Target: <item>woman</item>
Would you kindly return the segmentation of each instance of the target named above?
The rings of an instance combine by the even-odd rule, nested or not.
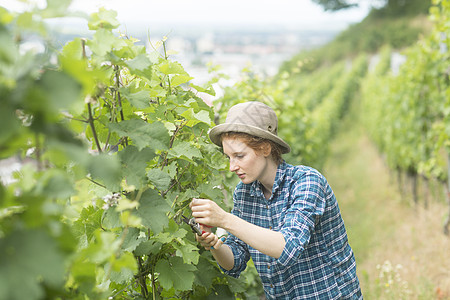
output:
[[[224,228],[230,234],[225,244],[205,225],[203,236],[196,236],[200,244],[210,251],[224,272],[232,277],[238,277],[245,268],[248,260],[252,258],[260,276],[268,299],[362,299],[356,268],[355,258],[347,239],[347,235],[337,202],[332,190],[325,179],[318,171],[306,166],[292,166],[282,160],[281,154],[290,152],[290,146],[277,136],[277,116],[271,108],[261,102],[248,102],[233,106],[229,111],[225,123],[214,127],[209,133],[211,140],[222,148],[230,163],[230,171],[235,173],[241,180],[233,193],[233,210],[229,214],[212,201],[207,199],[193,199],[190,205],[193,216],[197,222],[208,226]]]

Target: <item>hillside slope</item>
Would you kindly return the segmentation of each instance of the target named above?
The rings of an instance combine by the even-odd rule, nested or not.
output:
[[[301,65],[301,71],[306,73],[313,72],[322,65],[329,65],[341,60],[355,57],[361,53],[377,53],[383,46],[388,45],[393,49],[399,50],[414,44],[420,36],[425,35],[430,32],[432,25],[428,16],[428,11],[431,4],[431,0],[410,0],[403,6],[394,5],[378,9],[373,8],[367,17],[359,23],[352,25],[347,29],[340,33],[335,39],[319,48],[307,51],[302,51],[283,64],[280,68],[280,74],[286,71],[291,73]]]
[[[450,299],[450,239],[443,234],[441,228],[443,223],[442,212],[446,208],[442,197],[442,202],[434,201],[427,210],[420,206],[414,208],[410,194],[402,198],[381,156],[366,135],[358,120],[358,108],[356,103],[349,116],[345,119],[339,134],[332,144],[330,155],[325,167],[325,173],[337,197],[349,235],[349,239],[357,260],[357,269],[365,299]]]

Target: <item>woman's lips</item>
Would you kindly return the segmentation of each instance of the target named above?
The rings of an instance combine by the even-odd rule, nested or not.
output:
[[[245,175],[244,173],[240,174],[237,174],[237,176],[241,179],[242,179],[246,176]]]

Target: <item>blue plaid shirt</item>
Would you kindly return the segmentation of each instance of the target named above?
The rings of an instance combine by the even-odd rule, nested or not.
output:
[[[249,246],[235,236],[230,235],[226,242],[234,254],[234,268],[228,271],[221,269],[227,274],[237,278],[246,267],[248,260],[252,258],[263,283],[264,290],[268,299],[362,299],[360,287],[356,272],[356,265],[354,255],[348,241],[346,232],[337,202],[333,192],[326,180],[318,171],[306,166],[293,166],[284,162],[278,167],[271,198],[266,201],[261,188],[261,184],[257,181],[250,184],[238,183],[234,193],[234,205],[232,213],[250,223],[282,233],[286,242],[283,252],[278,259],[268,256]]]

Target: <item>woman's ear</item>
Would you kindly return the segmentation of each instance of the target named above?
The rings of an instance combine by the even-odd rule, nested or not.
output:
[[[262,154],[266,157],[270,156],[272,151],[270,143],[267,142],[263,144],[261,148],[262,152]]]

